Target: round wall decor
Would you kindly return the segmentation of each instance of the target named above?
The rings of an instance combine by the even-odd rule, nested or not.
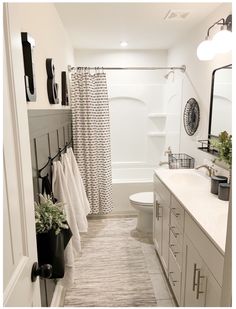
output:
[[[185,106],[183,118],[184,125],[186,133],[191,136],[196,132],[199,125],[200,117],[200,111],[198,103],[194,98],[190,98],[187,102]]]

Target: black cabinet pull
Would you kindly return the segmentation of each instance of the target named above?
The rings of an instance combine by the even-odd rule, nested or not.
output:
[[[195,263],[194,263],[193,278],[193,286],[192,290],[195,291],[195,286],[197,286],[196,281],[195,283],[196,279],[196,271],[200,270],[197,268],[197,264]]]
[[[200,291],[200,279],[206,278],[204,277],[206,276],[201,276],[200,271],[200,269],[198,269],[197,284],[197,285],[196,299],[199,299],[199,295],[204,293],[204,291]]]

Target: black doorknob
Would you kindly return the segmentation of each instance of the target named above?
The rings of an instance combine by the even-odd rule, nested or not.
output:
[[[33,265],[31,275],[31,281],[34,282],[36,281],[38,275],[39,276],[42,278],[47,278],[47,279],[51,277],[52,275],[52,265],[48,264],[41,265],[39,268],[37,261]]]

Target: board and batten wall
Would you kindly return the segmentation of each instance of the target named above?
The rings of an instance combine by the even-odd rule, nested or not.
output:
[[[15,39],[17,41],[21,40],[21,32],[26,32],[35,39],[35,47],[33,51],[33,55],[34,71],[36,83],[36,93],[37,95],[36,102],[30,102],[26,103],[28,109],[68,109],[68,106],[63,106],[60,104],[50,104],[48,100],[47,87],[46,58],[52,58],[55,66],[55,80],[59,87],[59,101],[61,104],[61,71],[67,71],[67,67],[74,64],[74,52],[68,36],[56,9],[53,3],[9,3],[10,13],[11,11],[10,18],[11,34]],[[24,72],[23,70],[21,78],[24,79]],[[23,54],[22,56],[22,66],[23,64]]]
[[[183,82],[182,114],[186,103],[189,98],[193,97],[198,101],[200,108],[200,122],[198,130],[194,136],[188,136],[185,131],[182,120],[181,119],[180,144],[180,151],[187,153],[195,158],[196,158],[196,164],[203,164],[205,159],[209,160],[214,157],[197,149],[200,145],[197,141],[200,139],[207,139],[208,135],[208,125],[210,101],[212,72],[215,69],[232,63],[232,56],[231,52],[215,56],[213,60],[209,61],[200,61],[197,57],[197,48],[199,43],[204,40],[208,29],[210,26],[221,18],[225,18],[232,13],[232,7],[230,3],[226,3],[221,5],[203,21],[196,27],[191,30],[191,34],[189,34],[177,42],[176,42],[174,46],[168,50],[168,63],[171,64],[180,65],[185,64],[187,68]],[[213,34],[220,29],[219,26],[215,26],[211,32]]]

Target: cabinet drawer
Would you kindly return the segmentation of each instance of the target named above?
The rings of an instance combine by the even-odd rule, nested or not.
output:
[[[179,222],[176,217],[173,213],[174,212],[170,211],[170,222],[171,226],[176,226],[181,233],[183,233],[183,226],[179,225]]]
[[[185,232],[196,248],[209,269],[212,273],[219,284],[221,287],[222,285],[223,277],[224,257],[218,250],[214,245],[195,222],[187,213],[185,216]]]
[[[177,225],[175,224],[171,224],[171,222],[169,226],[170,234],[170,239],[176,240],[175,241],[175,242],[178,246],[178,247],[182,248],[183,240],[183,235],[181,231]]]
[[[174,294],[178,303],[179,304],[180,304],[181,286],[181,273],[173,255],[170,249],[169,254],[169,269],[168,276],[170,284],[172,288]]]
[[[184,209],[174,196],[172,194],[171,199],[171,213],[172,217],[174,217],[181,228],[183,232],[184,224]]]
[[[179,245],[176,239],[173,235],[173,233],[170,233],[170,237],[169,246],[170,250],[172,253],[178,265],[180,270],[182,270],[182,259],[183,255],[182,246],[181,244]]]

